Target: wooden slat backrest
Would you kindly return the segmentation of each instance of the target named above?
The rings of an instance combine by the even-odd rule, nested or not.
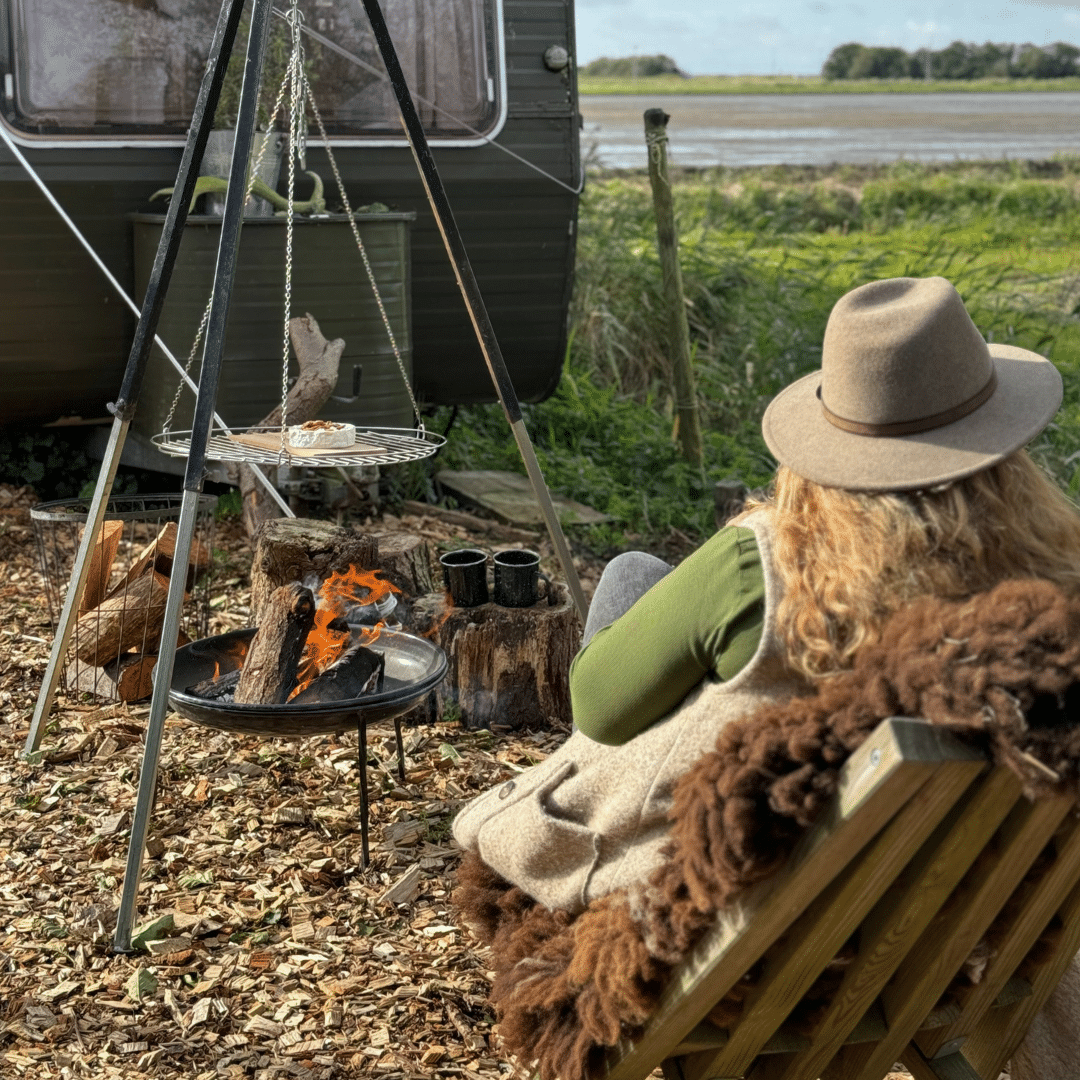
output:
[[[904,858],[892,861],[892,876],[874,891],[873,903],[858,904],[839,896],[831,907],[822,911],[815,935],[790,945],[814,957],[814,969],[799,993],[782,1014],[770,1002],[757,1013],[766,1015],[772,1030],[767,1030],[750,1015],[731,1030],[729,1044],[718,1052],[693,1054],[682,1062],[685,1080],[744,1076],[768,1038],[778,1028],[847,938],[862,924],[860,949],[848,968],[833,1003],[840,1007],[828,1015],[841,1032],[838,1046],[870,1006],[910,946],[1000,823],[1021,792],[1015,776],[994,771],[970,786],[950,809],[910,844]],[[820,1054],[821,1043],[789,1061],[790,1075],[815,1080],[833,1053]],[[868,875],[870,849],[855,860],[848,871],[856,886]],[[837,941],[828,931],[833,924],[841,922],[847,932]],[[755,1026],[757,1038],[750,1040],[740,1036],[744,1027]],[[896,823],[901,825],[916,797],[898,814]],[[821,936],[833,947],[819,950],[816,935]],[[911,863],[913,868],[899,881],[900,872]],[[943,766],[938,775],[947,776],[949,769]],[[892,830],[890,826],[882,836],[884,840]]]
[[[1080,821],[1073,819],[1067,823],[1068,829],[1057,837],[1057,858],[1016,911],[1007,935],[989,961],[981,981],[972,988],[963,1000],[959,1016],[946,1026],[917,1034],[915,1041],[926,1058],[934,1058],[960,1048],[977,1027],[996,1000],[1019,963],[1024,959],[1050,920],[1065,901],[1074,884],[1077,864],[1080,860]]]
[[[1002,767],[989,769],[967,749],[943,741],[932,747],[919,739],[941,736],[922,721],[887,720],[849,763],[834,810],[817,827],[740,931],[718,926],[675,973],[656,1015],[636,1045],[624,1044],[608,1060],[608,1075],[619,1080],[642,1080],[661,1062],[669,1080],[711,1080],[741,1077],[766,1080],[882,1080],[897,1059],[906,1061],[918,1080],[995,1080],[1080,945],[1080,826],[1069,814],[1072,798],[1026,801],[1015,776]],[[1017,894],[997,953],[978,984],[957,1004],[933,1010],[965,961],[1045,849],[1055,854]],[[831,1001],[818,1013],[812,1029],[790,1030],[783,1022],[856,928],[858,949]],[[700,1021],[758,959],[763,969],[737,1023],[728,1033]],[[1055,912],[1064,926],[1055,954],[1025,981],[1012,977]],[[871,766],[874,782],[854,801],[850,794],[874,758],[880,767],[885,744],[890,744],[890,777]],[[881,792],[907,774],[906,795],[894,803],[894,815],[882,814]],[[849,837],[842,848],[833,836],[861,825],[862,843]]]
[[[816,1080],[847,1039],[862,1014],[872,1005],[917,942],[927,937],[929,926],[949,900],[957,884],[978,857],[997,828],[1014,807],[1021,791],[1018,779],[1006,770],[994,770],[979,781],[963,802],[950,813],[935,836],[921,850],[901,879],[882,899],[861,927],[858,951],[834,997],[816,1027],[810,1049],[793,1056],[779,1074],[787,1080]],[[852,1080],[870,1069],[880,1047],[896,1037],[894,1023],[888,1022],[888,1036],[880,1043],[864,1043],[848,1055],[847,1067]],[[970,949],[959,955],[945,985],[966,958]],[[912,1032],[926,1016],[928,1005],[912,1023]]]
[[[607,1060],[607,1076],[613,1080],[641,1080],[675,1051],[679,1044],[756,961],[763,956],[850,863],[912,799],[912,819],[933,829],[985,767],[985,759],[935,727],[909,719],[884,720],[845,765],[836,798],[756,905],[747,924],[737,927],[723,922],[703,938],[676,971],[648,1028],[636,1042],[619,1045]]]
[[[1038,968],[1032,983],[1032,994],[1006,1007],[988,1012],[960,1051],[981,1076],[997,1075],[1023,1039],[1032,1021],[1056,986],[1066,968],[1080,949],[1080,885],[1074,876],[1074,886],[1057,913],[1063,925],[1063,930],[1052,957]]]

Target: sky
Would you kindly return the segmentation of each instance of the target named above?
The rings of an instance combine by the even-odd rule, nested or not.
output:
[[[602,56],[614,57],[666,53],[690,74],[818,74],[828,54],[837,45],[853,40],[868,45],[898,46],[910,51],[926,47],[940,49],[954,40],[1047,44],[1060,40],[1080,45],[1080,0],[900,0],[886,5],[877,0],[662,0],[575,0],[578,62],[583,64]]]

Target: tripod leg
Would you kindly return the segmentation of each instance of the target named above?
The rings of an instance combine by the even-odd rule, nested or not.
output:
[[[224,0],[212,43],[206,75],[201,86],[178,175],[175,198],[171,202],[117,401],[109,406],[115,417],[60,619],[24,749],[25,755],[38,750],[73,632],[76,613],[83,596],[92,551],[101,527],[123,446],[135,408],[181,239],[200,163],[212,124],[243,6],[243,0]]]
[[[272,0],[254,0],[229,182],[221,228],[213,295],[184,483],[184,491],[165,615],[163,642],[175,642],[198,503],[205,475],[205,461],[222,362],[226,327],[241,233],[247,169],[257,116],[257,101],[272,16]],[[115,951],[129,952],[147,829],[152,808],[162,730],[168,702],[175,652],[165,648],[157,663],[136,807],[129,844],[121,904],[114,939]],[[239,14],[242,0],[228,0]]]

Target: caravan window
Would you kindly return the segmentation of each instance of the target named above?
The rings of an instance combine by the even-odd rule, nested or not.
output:
[[[11,0],[14,90],[12,122],[25,131],[46,134],[184,134],[190,122],[221,0]],[[435,138],[469,138],[492,129],[498,118],[499,80],[498,0],[384,0],[384,11],[404,69],[429,134]],[[300,0],[306,25],[337,47],[330,47],[304,35],[307,65],[317,103],[331,134],[346,138],[401,138],[394,98],[382,67],[360,0]],[[289,28],[276,16],[262,92],[263,107],[273,104],[286,60]],[[233,73],[238,78],[246,36],[246,20],[235,50]],[[223,126],[232,118],[218,113]]]

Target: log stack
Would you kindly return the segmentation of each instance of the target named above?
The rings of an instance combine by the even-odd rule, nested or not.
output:
[[[138,701],[152,693],[151,673],[159,655],[169,582],[176,547],[177,523],[168,521],[155,538],[140,551],[128,569],[113,583],[113,569],[123,530],[122,521],[105,521],[92,553],[88,579],[73,636],[73,650],[77,660],[67,668],[68,689],[126,701]],[[211,550],[197,539],[192,542],[185,588],[192,588],[197,577],[207,571],[211,564]],[[190,640],[182,631],[175,647],[185,644]]]

